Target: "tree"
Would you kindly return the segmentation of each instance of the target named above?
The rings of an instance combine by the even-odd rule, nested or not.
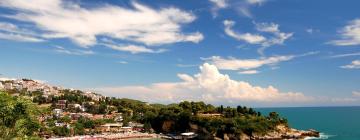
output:
[[[79,135],[83,135],[85,133],[84,130],[84,124],[77,122],[74,124],[74,134]]]
[[[0,137],[6,139],[12,139],[17,138],[22,139],[26,137],[34,137],[39,132],[40,128],[39,122],[37,121],[37,117],[40,113],[40,112],[36,106],[36,105],[31,102],[31,100],[20,97],[13,97],[7,94],[0,91]]]

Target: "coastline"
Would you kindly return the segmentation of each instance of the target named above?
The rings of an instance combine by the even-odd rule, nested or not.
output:
[[[123,139],[133,140],[136,139],[161,139],[163,136],[159,134],[140,133],[139,133],[115,133],[111,134],[104,134],[88,135],[74,136],[70,137],[52,138],[46,139],[49,140],[106,140]]]

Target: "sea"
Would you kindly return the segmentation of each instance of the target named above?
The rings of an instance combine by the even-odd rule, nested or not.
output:
[[[298,107],[276,108],[255,108],[263,114],[267,114],[273,111],[277,112],[283,117],[287,118],[290,126],[294,128],[303,130],[314,129],[321,132],[321,138],[307,138],[310,139],[316,139],[339,140],[360,140],[360,106],[355,107]]]

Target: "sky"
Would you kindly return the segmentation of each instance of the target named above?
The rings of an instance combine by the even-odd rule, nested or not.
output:
[[[214,0],[183,0],[179,1],[163,0],[38,0],[0,0],[0,73],[2,78],[28,78],[45,81],[49,84],[92,91],[108,96],[141,100],[153,103],[172,103],[186,100],[199,101],[219,105],[247,105],[255,107],[308,106],[349,106],[360,105],[360,12],[358,8],[360,1],[356,0],[341,1],[337,0]]]

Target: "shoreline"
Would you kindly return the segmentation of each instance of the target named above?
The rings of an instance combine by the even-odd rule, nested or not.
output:
[[[163,136],[159,134],[139,133],[114,133],[110,134],[105,134],[87,135],[83,135],[68,137],[54,138],[50,138],[46,140],[107,140],[124,139],[129,139],[127,140],[136,139],[145,139],[160,138]]]

